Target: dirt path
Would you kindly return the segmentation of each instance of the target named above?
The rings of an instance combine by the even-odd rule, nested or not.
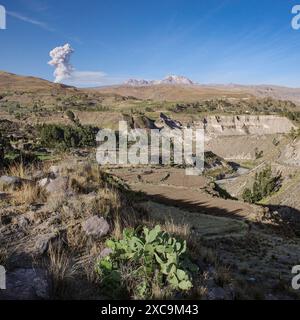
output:
[[[235,218],[245,218],[249,220],[254,220],[256,215],[252,206],[248,204],[232,200],[226,200],[221,198],[213,197],[200,190],[195,190],[182,187],[183,188],[172,186],[160,186],[148,184],[132,184],[131,186],[134,191],[141,191],[147,194],[153,201],[170,205],[182,208],[192,212],[197,212],[205,214]]]

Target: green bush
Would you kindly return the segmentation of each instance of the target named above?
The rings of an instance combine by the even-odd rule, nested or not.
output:
[[[257,160],[263,157],[264,152],[262,151],[264,150],[259,151],[258,148],[255,148],[255,159]]]
[[[120,296],[124,292],[138,298],[143,299],[151,298],[153,284],[157,284],[161,289],[173,291],[181,291],[186,292],[192,288],[192,281],[191,274],[197,270],[197,267],[191,263],[186,254],[186,242],[171,237],[168,233],[161,231],[161,227],[157,226],[150,231],[146,226],[142,229],[125,229],[123,233],[123,239],[119,240],[109,239],[106,244],[113,252],[104,258],[99,260],[96,265],[96,271],[101,276],[103,288],[109,293],[113,292]]]
[[[70,121],[74,122],[75,120],[75,114],[70,110],[69,109],[66,113],[66,115],[69,119]]]
[[[44,147],[63,149],[76,148],[92,147],[96,146],[96,135],[99,129],[91,126],[72,126],[49,124],[47,124],[40,127],[40,133],[41,145]]]
[[[298,138],[299,136],[300,138],[300,128],[295,129],[293,128],[292,127],[290,134],[289,132],[289,136],[292,137],[290,138],[294,140]]]
[[[266,197],[271,195],[279,190],[281,186],[281,174],[278,174],[274,176],[272,175],[272,171],[271,166],[267,166],[265,169],[255,175],[255,180],[252,187],[252,190],[248,188],[244,190],[242,197],[243,197],[244,201],[251,203],[255,203],[261,200]]]

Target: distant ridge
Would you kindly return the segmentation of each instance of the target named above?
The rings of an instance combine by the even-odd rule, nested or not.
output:
[[[60,91],[68,92],[73,91],[84,92],[95,91],[102,94],[110,94],[126,97],[133,97],[144,100],[151,99],[155,101],[192,102],[204,99],[234,99],[263,98],[268,97],[281,100],[289,100],[300,105],[300,88],[292,88],[275,85],[250,85],[228,84],[198,84],[185,77],[172,75],[160,80],[149,81],[132,79],[123,84],[93,88],[86,88],[82,89],[62,84],[58,84],[47,80],[31,76],[22,76],[0,70],[0,90],[3,92],[20,90],[26,92],[34,92],[41,91],[53,93]]]

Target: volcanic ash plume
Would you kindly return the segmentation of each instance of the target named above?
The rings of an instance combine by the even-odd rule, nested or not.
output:
[[[54,74],[55,78],[54,82],[59,83],[64,80],[70,78],[72,73],[74,70],[71,64],[70,65],[70,60],[71,56],[74,51],[72,47],[68,43],[63,46],[54,48],[49,54],[52,59],[52,60],[48,62],[48,64],[54,66],[55,68]]]

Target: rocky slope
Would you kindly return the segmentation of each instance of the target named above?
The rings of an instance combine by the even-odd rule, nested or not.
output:
[[[286,146],[283,150],[281,155],[279,159],[280,162],[289,165],[296,166],[300,166],[300,139],[297,140],[292,142]]]

